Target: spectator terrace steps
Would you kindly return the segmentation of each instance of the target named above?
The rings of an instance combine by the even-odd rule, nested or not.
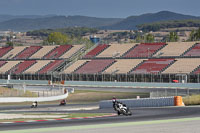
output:
[[[13,47],[9,46],[7,47],[1,47],[0,50],[0,58],[13,49]]]
[[[200,64],[200,59],[198,58],[180,58],[175,60],[177,61],[173,63],[173,64],[161,73],[166,74],[178,74],[176,73],[183,74],[188,74],[195,70],[195,68],[197,68]]]
[[[74,46],[70,45],[61,45],[56,47],[46,55],[45,54],[44,59],[57,59],[69,50]]]

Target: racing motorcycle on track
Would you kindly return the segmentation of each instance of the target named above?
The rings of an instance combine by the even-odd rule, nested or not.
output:
[[[128,116],[128,115],[132,115],[132,113],[128,107],[124,104],[115,100],[113,100],[113,107],[116,112],[117,110],[117,114],[120,115],[120,114]]]

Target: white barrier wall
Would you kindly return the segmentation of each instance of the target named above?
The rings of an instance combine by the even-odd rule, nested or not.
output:
[[[117,100],[125,104],[129,107],[155,107],[170,106],[174,106],[174,97],[163,97],[159,98],[149,98],[133,99],[121,99]],[[111,100],[107,100],[103,101],[100,101],[99,106],[101,108],[112,108],[113,106],[113,104]]]
[[[52,101],[66,99],[68,97],[68,93],[65,93],[67,94],[57,96],[45,97],[1,97],[0,99],[0,103],[8,103],[23,102],[32,102],[36,101],[39,102]]]

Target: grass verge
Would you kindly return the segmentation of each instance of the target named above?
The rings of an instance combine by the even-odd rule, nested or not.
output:
[[[189,105],[200,105],[200,95],[190,95],[192,96],[183,97],[183,101],[186,106]]]
[[[36,115],[40,115],[47,116],[46,118],[24,118],[10,119],[6,119],[0,120],[0,122],[14,122],[18,121],[19,122],[31,120],[38,120],[53,119],[72,118],[88,117],[102,116],[107,115],[112,115],[108,113],[78,113],[64,114],[60,114],[56,113],[56,114],[51,113],[51,114],[50,113],[46,114],[41,114],[41,113],[39,114],[23,114],[24,116],[28,115],[32,115],[32,116]],[[63,115],[61,116],[66,115],[66,117],[52,118],[48,118],[49,114],[50,115]]]

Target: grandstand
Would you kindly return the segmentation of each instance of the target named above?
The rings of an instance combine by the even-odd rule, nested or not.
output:
[[[18,64],[21,62],[19,61],[8,61],[7,63],[0,67],[0,73],[3,74],[7,73],[8,71],[11,72],[9,73],[14,73],[11,71],[9,71],[10,70]]]
[[[27,69],[27,70],[23,72],[26,74],[34,74],[38,72],[40,70],[46,65],[50,63],[51,60],[37,60],[35,64]]]
[[[53,51],[51,50],[55,49],[56,46],[43,46],[42,48],[30,57],[30,59],[41,59],[46,55],[49,53],[51,52],[49,51]]]
[[[64,61],[62,60],[56,60],[54,61],[50,61],[50,63],[46,64],[43,68],[38,71],[39,74],[46,74],[50,73],[55,69],[61,65]]]
[[[6,52],[3,57],[0,58],[4,59],[12,59],[19,54],[25,49],[28,47],[25,46],[18,46],[20,47],[15,47],[11,50]]]
[[[44,59],[57,59],[70,49],[72,48],[72,45],[61,45],[56,47],[46,55],[45,54]]]
[[[134,69],[129,73],[133,74],[157,74],[161,72],[168,67],[174,62],[174,59],[149,59],[145,61],[140,65]]]
[[[144,43],[137,45],[137,46],[126,53],[123,57],[126,58],[143,58],[148,57],[148,58],[150,57],[155,53],[166,45],[165,43]]]
[[[117,59],[116,62],[117,63],[115,63],[108,68],[102,73],[107,74],[127,74],[130,70],[131,72],[131,69],[135,68],[137,65],[143,61],[143,59]]]
[[[37,62],[34,60],[27,60],[29,61],[25,61],[21,62],[8,71],[8,73],[17,74],[21,74],[22,73],[31,66]]]
[[[96,56],[110,46],[106,44],[101,44],[97,46],[86,54],[84,57],[85,58],[92,58]]]
[[[108,59],[104,60],[93,60],[89,61],[85,64],[80,67],[80,68],[75,71],[75,73],[84,74],[93,74],[100,73],[115,62],[115,60],[111,59]]]
[[[73,63],[73,64],[69,66],[65,69],[64,70],[62,73],[67,74],[73,73],[74,72],[88,61],[91,61],[89,60],[79,60]]]
[[[14,48],[12,47],[8,46],[10,47],[4,47],[0,48],[0,57],[1,57]]]
[[[113,58],[118,57],[120,57],[126,52],[130,49],[134,47],[136,44],[132,43],[134,44],[113,44],[111,45],[106,49],[98,55],[97,54],[96,58],[110,58],[115,57]]]
[[[134,43],[130,44],[105,44],[95,45],[85,53],[81,54],[85,49],[84,45],[77,45],[33,46],[1,47],[0,50],[0,78],[7,78],[7,74],[11,74],[13,78],[43,79],[48,80],[54,78],[57,80],[69,80],[112,81],[150,82],[172,82],[173,79],[183,80],[183,76],[189,82],[196,82],[200,83],[200,42],[170,42],[168,43],[144,43],[138,44]],[[52,73],[56,73],[61,76],[52,77]]]
[[[193,44],[193,48],[192,46],[188,51],[187,50],[183,56],[186,57],[193,57],[198,56],[196,57],[200,56],[200,44],[198,43],[194,45]]]
[[[38,51],[38,50],[42,48],[41,46],[31,46],[29,47],[28,47],[18,54],[15,58],[16,59],[27,59],[32,55]]]
[[[161,73],[166,74],[189,74],[200,65],[200,58],[182,58],[180,59],[176,59],[175,63],[174,63],[168,68],[163,72]]]
[[[155,57],[179,57],[190,48],[194,45],[196,44],[193,42],[180,42],[182,43],[178,42],[169,42],[165,47],[157,52],[154,56]]]

